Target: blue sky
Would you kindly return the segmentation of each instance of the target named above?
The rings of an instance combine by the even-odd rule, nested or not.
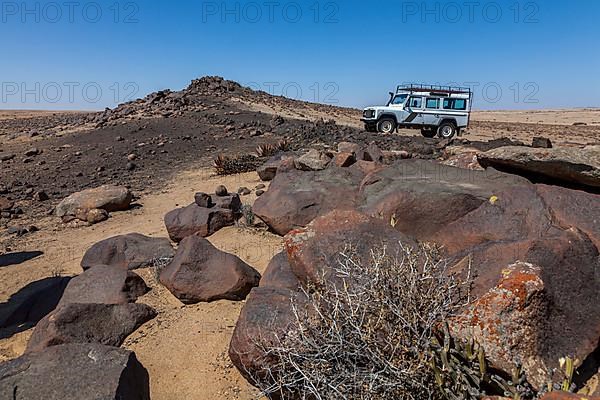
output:
[[[385,102],[389,91],[397,84],[409,82],[474,85],[476,109],[508,109],[600,107],[600,2],[593,0],[560,1],[556,0],[374,1],[288,1],[284,0],[246,1],[84,1],[55,1],[0,1],[1,75],[0,108],[21,109],[101,109],[163,88],[182,89],[195,77],[217,75],[279,95],[326,103],[358,107]]]

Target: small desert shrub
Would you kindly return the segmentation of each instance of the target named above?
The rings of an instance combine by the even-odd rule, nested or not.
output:
[[[285,139],[283,139],[278,142],[274,144],[270,143],[260,145],[256,148],[256,152],[257,156],[262,158],[266,157],[270,157],[274,155],[279,152],[283,152],[291,150],[291,145],[289,141]]]
[[[377,400],[390,399],[478,399],[484,393],[509,392],[510,384],[503,378],[487,370],[484,352],[473,343],[455,343],[449,336],[445,321],[469,302],[470,276],[461,278],[449,274],[447,263],[439,258],[438,253],[434,248],[423,246],[418,250],[405,247],[399,257],[387,254],[385,248],[372,251],[370,262],[361,263],[351,250],[342,253],[333,269],[339,281],[328,280],[304,289],[309,306],[301,307],[299,302],[293,302],[296,326],[283,337],[279,337],[274,345],[263,349],[271,369],[257,383],[265,395],[293,399],[323,400],[328,399]],[[494,376],[506,389],[491,381]]]
[[[250,227],[254,226],[255,220],[255,215],[253,211],[252,206],[249,204],[244,204],[241,209],[241,213],[243,218],[246,226]]]
[[[163,270],[170,264],[173,259],[172,257],[163,257],[161,258],[156,258],[152,260],[152,268],[153,276],[156,282],[156,283],[160,283],[160,276]]]
[[[233,157],[228,157],[221,154],[213,160],[213,167],[215,168],[215,172],[219,175],[230,175],[234,174],[254,171],[261,165],[262,161],[252,154],[246,154]]]

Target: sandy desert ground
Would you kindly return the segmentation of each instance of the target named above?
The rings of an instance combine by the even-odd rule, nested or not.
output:
[[[167,236],[163,221],[164,214],[175,207],[190,204],[196,191],[212,192],[217,185],[224,184],[233,191],[242,186],[253,188],[260,182],[255,172],[222,177],[215,176],[209,167],[211,158],[224,146],[232,146],[237,150],[254,148],[260,140],[220,137],[210,131],[210,139],[198,139],[197,144],[168,148],[170,155],[158,161],[159,153],[144,153],[139,170],[129,173],[100,168],[98,163],[104,156],[112,165],[114,159],[121,159],[134,149],[138,150],[154,138],[176,128],[179,140],[185,141],[189,131],[196,132],[201,128],[186,120],[179,126],[167,119],[158,122],[134,121],[120,129],[108,128],[101,133],[91,132],[86,135],[98,135],[92,139],[79,132],[76,140],[68,134],[59,134],[50,138],[43,136],[11,136],[7,129],[0,137],[0,155],[10,152],[18,154],[35,145],[51,155],[58,148],[71,153],[76,150],[90,156],[89,163],[68,157],[59,151],[55,158],[49,158],[46,165],[52,166],[47,176],[56,178],[57,187],[50,188],[49,178],[40,171],[44,164],[0,164],[3,187],[11,181],[30,180],[31,186],[43,186],[52,193],[52,205],[67,193],[110,180],[130,184],[139,198],[135,201],[141,206],[125,212],[116,213],[106,222],[94,226],[74,227],[61,224],[55,216],[46,215],[51,205],[33,205],[28,200],[16,199],[28,211],[23,220],[34,221],[40,232],[19,238],[0,233],[0,254],[41,251],[41,256],[15,265],[0,265],[0,302],[6,302],[12,294],[31,282],[55,275],[75,275],[81,272],[79,262],[85,251],[96,242],[114,235],[136,232],[151,236]],[[184,306],[156,281],[151,269],[139,272],[152,290],[140,300],[158,309],[159,315],[128,338],[124,346],[135,351],[140,360],[150,373],[152,400],[205,399],[252,399],[258,394],[239,374],[227,358],[228,344],[243,302],[220,301],[215,303]],[[475,112],[467,139],[484,141],[505,137],[530,143],[533,136],[544,136],[561,145],[577,145],[600,142],[600,110],[596,109],[567,110]],[[218,248],[237,255],[260,272],[264,271],[271,257],[281,249],[281,238],[264,230],[229,226],[208,239]],[[279,101],[263,102],[235,99],[227,100],[243,113],[262,113],[260,117],[267,121],[275,114],[299,120],[336,119],[339,125],[360,129],[359,112],[353,109],[297,107],[291,109]],[[0,332],[0,362],[18,357],[24,351],[31,329],[20,333]],[[2,111],[0,119],[16,123],[18,119],[47,118],[47,113]],[[139,133],[140,138],[129,143],[130,148],[119,148],[121,135],[128,137],[133,133]],[[252,204],[255,198],[253,194],[242,198],[245,203]],[[418,131],[401,131],[400,135],[418,136]],[[60,167],[71,163],[63,180]],[[248,118],[260,118],[255,114],[248,114]],[[35,180],[38,172],[42,178]]]

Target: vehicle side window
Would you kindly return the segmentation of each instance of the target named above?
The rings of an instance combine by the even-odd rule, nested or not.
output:
[[[426,101],[426,108],[431,109],[437,109],[439,106],[439,99],[435,98],[427,98]]]
[[[443,108],[445,109],[460,110],[466,110],[466,108],[467,104],[465,99],[451,99],[445,98],[443,104]]]
[[[422,108],[422,98],[418,97],[411,97],[409,101],[409,107],[414,108]]]

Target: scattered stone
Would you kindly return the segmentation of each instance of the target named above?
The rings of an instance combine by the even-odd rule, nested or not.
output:
[[[26,354],[14,360],[0,364],[0,398],[5,399],[84,400],[99,399],[150,400],[148,372],[139,362],[133,352],[124,349],[96,344],[67,344],[48,348],[40,352]]]
[[[0,161],[4,162],[7,161],[11,160],[15,158],[15,156],[16,155],[8,153],[10,154],[6,154],[0,155]]]
[[[209,302],[224,299],[237,301],[245,299],[252,288],[258,286],[260,279],[259,273],[234,255],[222,252],[216,248],[207,240],[197,235],[186,237],[181,243],[173,260],[162,272],[160,276],[161,283],[174,295],[185,304],[192,304],[200,302]]]
[[[37,155],[40,154],[40,150],[36,148],[33,148],[28,150],[24,153],[26,157],[32,157]]]
[[[236,194],[230,194],[223,196],[219,196],[215,197],[214,203],[217,208],[228,209],[233,210],[234,214],[238,214],[241,210],[242,204],[239,194],[235,193]]]
[[[237,192],[241,195],[243,196],[247,196],[247,195],[251,194],[251,190],[246,187],[240,187]]]
[[[266,187],[266,185],[264,184],[258,184],[255,188],[256,190],[265,189]]]
[[[90,189],[75,193],[66,198],[56,206],[55,213],[59,218],[67,215],[74,216],[82,210],[102,209],[108,212],[120,211],[128,209],[133,197],[129,189],[122,186],[105,185],[96,188]]]
[[[285,167],[288,162],[292,167],[293,165],[294,158],[291,154],[281,153],[272,157],[266,162],[261,166],[257,168],[257,172],[259,176],[262,181],[270,181],[274,179],[276,175],[279,168],[283,166]]]
[[[551,141],[549,138],[541,137],[534,137],[532,141],[532,147],[537,148],[552,148],[553,146]]]
[[[131,171],[135,170],[137,166],[136,165],[136,164],[132,162],[128,162],[126,165],[126,169],[127,171]]]
[[[226,196],[228,195],[228,191],[226,187],[223,185],[218,185],[215,191],[216,196]]]
[[[258,197],[262,196],[265,192],[264,190],[260,189],[258,191],[257,189],[255,193],[257,197]]]
[[[195,203],[200,207],[209,208],[213,206],[214,205],[212,201],[212,199],[210,195],[205,193],[200,192],[195,194]]]
[[[109,218],[109,214],[106,210],[100,209],[90,209],[92,210],[88,210],[84,217],[80,217],[78,216],[79,219],[84,220],[91,224],[96,224],[104,221],[108,219]]]
[[[142,325],[157,315],[154,309],[144,304],[86,304],[76,303],[63,305],[47,316],[38,323],[28,343],[27,352],[33,352],[40,351],[48,347],[64,344],[77,343],[96,343],[111,346],[119,347],[127,337]]]
[[[131,270],[148,267],[152,267],[157,260],[169,260],[173,258],[175,252],[169,240],[165,238],[155,238],[136,233],[129,234],[116,236],[101,241],[95,244],[86,251],[81,262],[81,267],[86,270],[96,265],[104,265],[117,266]]]
[[[0,197],[0,210],[2,211],[6,211],[11,210],[14,206],[14,201],[11,200],[5,197]]]
[[[302,156],[297,158],[294,162],[296,169],[304,171],[317,171],[325,169],[329,164],[331,162],[331,158],[326,154],[312,148],[310,151]]]
[[[356,158],[354,153],[346,152],[344,153],[338,153],[334,156],[334,160],[333,161],[336,166],[341,167],[348,167],[352,165],[356,162]]]
[[[49,197],[47,193],[43,191],[39,191],[34,194],[34,199],[41,202],[49,200]]]
[[[217,207],[209,208],[200,207],[194,203],[186,207],[177,209],[167,213],[164,219],[169,236],[174,242],[179,242],[188,236],[196,234],[205,237],[209,236],[224,227],[234,225],[235,222],[234,213],[231,209],[225,209]]]
[[[135,161],[133,160],[137,159],[137,155],[132,153],[131,155],[130,153],[127,157],[128,160],[131,161]]]

